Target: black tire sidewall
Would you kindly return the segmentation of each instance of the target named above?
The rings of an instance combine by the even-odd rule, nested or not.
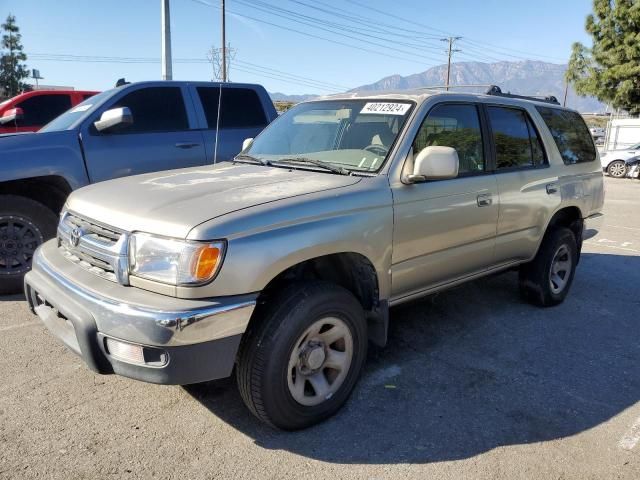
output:
[[[309,289],[311,295],[303,296],[274,313],[267,321],[276,322],[277,327],[268,332],[262,339],[260,348],[268,348],[268,356],[264,366],[261,393],[264,409],[271,423],[280,428],[287,429],[299,429],[315,424],[336,412],[348,398],[356,383],[366,358],[368,340],[364,315],[360,305],[352,294],[343,288],[330,284],[323,285],[318,282]],[[313,406],[303,406],[294,400],[289,390],[287,380],[289,359],[295,343],[309,326],[322,317],[334,317],[343,320],[351,332],[353,340],[353,356],[349,371],[341,387],[331,398],[319,405]]]
[[[54,212],[44,205],[31,199],[14,195],[4,195],[0,197],[0,217],[13,216],[25,218],[34,224],[42,235],[45,242],[51,238],[55,237],[57,228],[58,218]],[[18,274],[0,275],[0,294],[16,293],[22,290],[24,273]]]
[[[532,300],[537,304],[543,306],[550,306],[557,305],[564,301],[570,290],[575,274],[578,256],[576,239],[572,231],[567,228],[557,228],[550,232],[543,241],[538,254],[532,263],[526,267],[523,273],[523,279],[525,284],[524,288],[528,290],[527,297]],[[553,260],[557,251],[562,245],[566,245],[571,256],[572,265],[569,278],[564,288],[561,292],[556,293],[552,291],[550,283],[550,276]]]

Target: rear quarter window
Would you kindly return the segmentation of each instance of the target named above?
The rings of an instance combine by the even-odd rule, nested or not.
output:
[[[578,113],[561,109],[537,106],[536,108],[542,117],[552,136],[563,160],[566,165],[590,162],[596,160],[596,150],[590,132],[584,120]]]

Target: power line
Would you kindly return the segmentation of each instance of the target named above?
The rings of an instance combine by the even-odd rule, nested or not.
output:
[[[251,73],[256,74],[260,72],[273,78],[295,84],[300,84],[317,90],[334,92],[348,90],[348,87],[328,82],[317,80],[311,78],[285,72],[246,61],[236,60],[235,62],[245,69],[253,69]],[[28,53],[29,57],[41,61],[60,61],[67,62],[100,63],[141,64],[156,64],[160,62],[160,58],[150,57],[124,57],[102,56],[95,56],[68,54]],[[174,63],[187,64],[201,64],[209,63],[209,60],[205,58],[174,58]]]
[[[416,51],[409,51],[398,48],[393,45],[400,45],[415,49],[416,45],[386,39],[377,35],[356,31],[351,27],[333,22],[329,22],[315,17],[294,12],[259,0],[236,0],[237,3],[253,8],[273,16],[290,20],[321,30],[370,45],[401,53],[407,55],[420,57],[429,60],[438,62],[442,60],[432,57],[430,57]],[[391,43],[392,45],[386,45],[377,41],[360,38],[357,35],[384,42]],[[342,33],[345,31],[351,33]]]
[[[483,48],[491,47],[494,52],[502,55],[525,60],[530,59],[534,57],[565,61],[558,58],[520,50],[518,50],[493,44],[479,40],[470,38],[465,36],[466,42],[475,44]],[[387,18],[391,17],[404,22],[408,22],[411,24],[415,24],[415,20],[408,19],[391,13],[387,11],[383,11],[356,0],[346,0],[347,2],[383,15]],[[456,36],[457,34],[423,24],[419,25],[429,30],[452,36]],[[512,52],[527,55],[527,57],[517,56],[519,57],[503,52]]]
[[[412,64],[416,63],[415,58],[409,58],[379,51],[360,46],[347,43],[337,40],[328,38],[312,33],[299,30],[259,18],[236,11],[226,10],[237,16],[252,20],[262,24],[273,26],[277,28],[296,33],[309,37],[348,47],[349,48],[371,53],[380,56],[384,56],[398,60],[409,62]],[[199,4],[210,6],[214,8],[219,8],[215,5],[208,5],[198,0],[190,0]],[[337,32],[330,32],[335,34]]]

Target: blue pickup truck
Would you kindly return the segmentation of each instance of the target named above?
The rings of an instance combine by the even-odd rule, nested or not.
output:
[[[70,191],[89,184],[119,177],[157,171],[210,164],[231,160],[242,148],[243,140],[255,136],[278,115],[263,86],[249,84],[200,82],[175,82],[164,81],[127,84],[95,95],[55,119],[36,133],[0,135],[0,293],[9,293],[21,290],[24,275],[30,268],[32,255],[37,246],[55,235],[58,215]]]

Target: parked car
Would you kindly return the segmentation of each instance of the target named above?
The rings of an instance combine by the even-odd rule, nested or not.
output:
[[[99,92],[92,91],[56,90],[36,90],[23,93],[0,103],[0,134],[23,132],[35,132],[61,114]]]
[[[260,85],[181,82],[141,82],[122,86],[93,96],[55,119],[38,132],[0,137],[0,293],[21,290],[23,275],[30,267],[32,254],[37,246],[55,235],[58,215],[68,195],[72,190],[91,183],[134,174],[215,163],[230,160],[239,152],[244,138],[255,135],[278,115],[265,89]]]
[[[605,137],[606,132],[605,128],[601,127],[590,127],[589,130],[593,138],[596,139]]]
[[[631,164],[640,159],[640,143],[625,149],[608,151],[601,154],[600,158],[603,171],[613,177],[622,178],[626,176],[630,164]]]
[[[279,117],[254,140],[248,140],[234,163],[148,174],[91,185],[72,193],[62,214],[56,237],[36,250],[32,271],[24,278],[29,304],[51,332],[95,370],[162,384],[188,384],[229,376],[235,367],[239,389],[247,406],[260,420],[283,429],[299,429],[318,422],[337,411],[352,391],[364,364],[369,340],[383,347],[387,340],[390,307],[493,273],[519,268],[521,293],[531,302],[544,307],[560,304],[568,294],[579,258],[585,226],[598,220],[603,203],[603,176],[588,128],[578,113],[550,103],[500,95],[437,94],[420,91],[388,94],[352,93],[299,104]]]

